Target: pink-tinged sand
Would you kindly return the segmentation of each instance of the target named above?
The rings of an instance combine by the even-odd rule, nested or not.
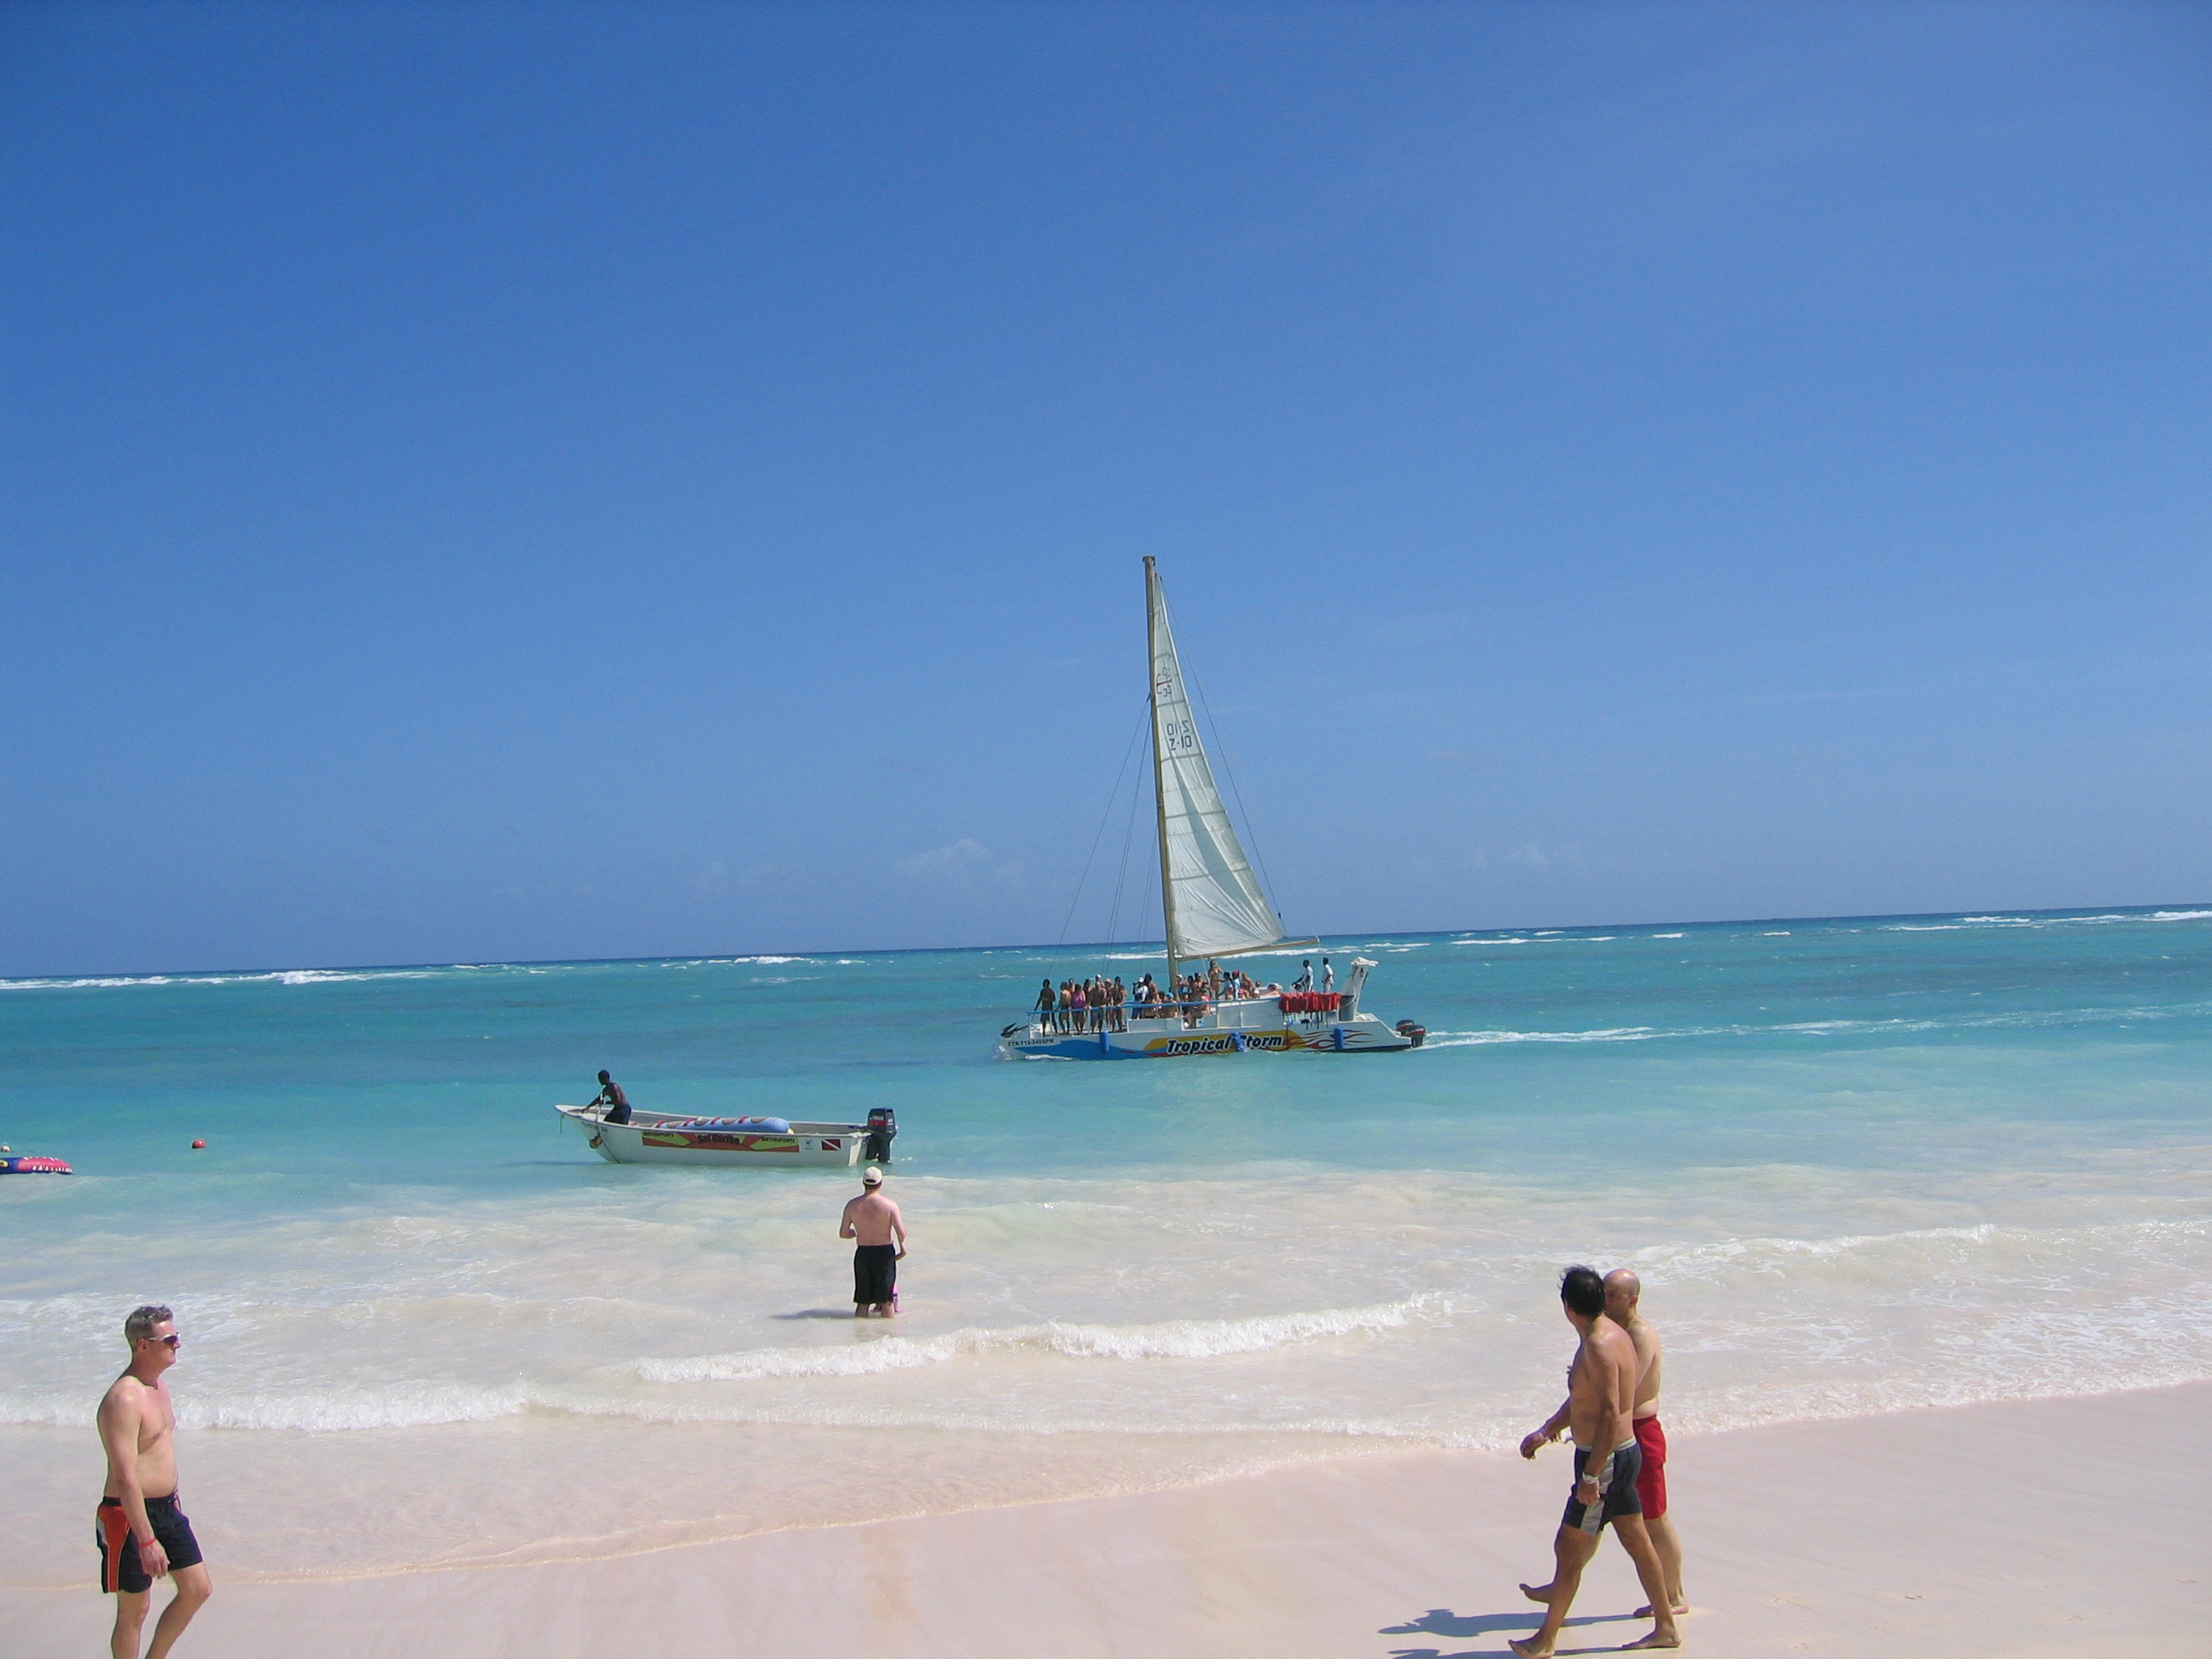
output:
[[[1549,1537],[1565,1493],[1565,1456],[1424,1452],[1291,1468],[1206,1486],[769,1535],[610,1559],[354,1580],[222,1586],[178,1652],[214,1659],[476,1659],[477,1656],[951,1656],[969,1659],[1405,1659],[1498,1654],[1537,1621],[1515,1581],[1547,1576]],[[1711,1659],[1776,1659],[1790,1654],[2212,1656],[2212,1382],[2092,1398],[1986,1405],[1675,1438],[1675,1516],[1689,1552],[1687,1648]],[[103,1653],[107,1605],[89,1589],[0,1595],[0,1648],[21,1659]],[[1607,1651],[1649,1628],[1626,1617],[1640,1598],[1623,1552],[1608,1540],[1589,1577],[1561,1652]]]

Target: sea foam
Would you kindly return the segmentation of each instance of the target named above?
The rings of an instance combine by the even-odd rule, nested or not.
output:
[[[1183,1320],[1124,1327],[1055,1322],[999,1329],[968,1328],[928,1339],[881,1338],[860,1347],[781,1347],[692,1358],[639,1361],[636,1374],[649,1382],[687,1382],[806,1376],[859,1376],[932,1365],[966,1357],[1008,1352],[1029,1352],[1070,1358],[1115,1360],[1202,1359],[1261,1352],[1290,1345],[1403,1327],[1423,1312],[1444,1310],[1439,1297],[1419,1297],[1376,1307],[1291,1313],[1237,1320]]]

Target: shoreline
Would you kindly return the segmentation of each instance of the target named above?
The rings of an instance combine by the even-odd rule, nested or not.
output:
[[[745,1544],[782,1534],[807,1534],[1075,1504],[1168,1498],[1218,1486],[1312,1471],[1355,1477],[1368,1468],[1431,1457],[1490,1459],[1508,1454],[1518,1436],[1453,1442],[1348,1432],[1307,1437],[1243,1431],[1217,1434],[1104,1436],[1080,1430],[1037,1438],[1026,1460],[1052,1462],[1051,1478],[1000,1496],[917,1494],[908,1507],[874,1506],[791,1519],[685,1516],[664,1508],[654,1521],[600,1532],[566,1530],[464,1555],[252,1570],[239,1567],[235,1535],[261,1480],[331,1475],[343,1469],[304,1464],[295,1437],[321,1452],[342,1449],[356,1434],[286,1431],[259,1439],[260,1467],[207,1480],[198,1472],[215,1448],[191,1446],[192,1508],[207,1511],[200,1525],[204,1549],[229,1564],[224,1582],[237,1588],[309,1588],[441,1574],[490,1573],[623,1561],[665,1553]],[[1770,1431],[1877,1424],[1953,1411],[2154,1395],[2193,1386],[2212,1389],[2212,1377],[2104,1389],[1902,1404],[1891,1408],[1705,1425],[1693,1416],[1667,1419],[1669,1441],[1680,1447]],[[652,1419],[573,1422],[537,1426],[505,1419],[368,1432],[380,1436],[483,1431],[545,1436],[538,1454],[589,1468],[606,1459],[634,1459],[629,1433],[657,1436],[682,1426]],[[100,1479],[97,1449],[76,1425],[16,1425],[56,1441],[73,1474],[46,1457],[30,1460],[18,1472],[32,1480],[27,1508],[57,1513]],[[921,1466],[988,1455],[975,1431],[910,1426],[866,1431],[876,1457],[898,1459],[901,1478],[919,1476]],[[1127,1474],[1094,1467],[1099,1444],[1127,1440],[1188,1441],[1193,1462],[1178,1473]],[[27,1577],[0,1576],[0,1596],[73,1591],[82,1575],[64,1570]],[[362,1482],[356,1469],[328,1482],[349,1504],[374,1505],[393,1496],[388,1479]],[[828,1436],[850,1443],[853,1431],[785,1427],[779,1440]],[[744,1459],[744,1446],[694,1445],[697,1456]],[[703,1426],[743,1437],[759,1433],[757,1425],[709,1424]],[[596,1444],[574,1444],[573,1431],[593,1435]],[[496,1528],[500,1517],[487,1511],[478,1522]],[[613,1518],[603,1511],[586,1526]],[[1200,1446],[1215,1455],[1200,1462]]]
[[[404,1653],[461,1659],[530,1649],[580,1656],[641,1645],[658,1654],[815,1655],[854,1643],[890,1656],[1164,1655],[1461,1659],[1499,1653],[1538,1620],[1515,1583],[1546,1575],[1566,1464],[1555,1452],[1528,1466],[1510,1452],[1427,1449],[1334,1458],[1109,1497],[1042,1499],[893,1519],[793,1528],[570,1559],[224,1583],[222,1560],[210,1560],[219,1592],[179,1650],[275,1659],[313,1629],[315,1646],[343,1656]],[[2203,1547],[2212,1492],[2167,1473],[2212,1450],[2212,1381],[2121,1393],[1982,1403],[1677,1435],[1669,1468],[1693,1614],[1684,1627],[1687,1648],[1750,1659],[1796,1650],[1847,1655],[1938,1644],[1954,1655],[2202,1654],[2212,1618],[2212,1573]],[[111,1609],[92,1589],[89,1546],[83,1589],[0,1590],[24,1659],[99,1650]],[[1649,1628],[1624,1616],[1641,1599],[1623,1551],[1607,1543],[1587,1578],[1561,1652],[1609,1650]]]

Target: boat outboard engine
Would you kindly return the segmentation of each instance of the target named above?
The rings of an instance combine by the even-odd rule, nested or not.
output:
[[[1427,1034],[1426,1029],[1410,1019],[1402,1019],[1397,1023],[1395,1029],[1401,1036],[1408,1039],[1413,1047],[1417,1048],[1422,1045]]]
[[[867,1118],[867,1131],[864,1152],[865,1160],[888,1164],[892,1158],[890,1146],[897,1133],[893,1109],[878,1108],[870,1109]]]

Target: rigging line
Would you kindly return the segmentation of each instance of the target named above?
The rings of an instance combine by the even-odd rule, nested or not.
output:
[[[1133,827],[1141,792],[1140,781],[1132,790],[1124,842],[1110,914],[1108,937],[1109,942],[1118,941],[1118,916],[1133,837]]]
[[[1077,884],[1056,945],[1064,945],[1092,863],[1114,808],[1118,802],[1121,779],[1127,771],[1130,757],[1143,731],[1142,714],[1125,750],[1116,776],[1082,873]],[[1148,691],[1145,702],[1145,710],[1150,710],[1150,696]]]
[[[1260,872],[1271,910],[1274,909],[1273,886],[1249,811],[1243,801],[1235,769],[1217,721],[1212,714],[1201,683],[1186,673],[1186,682],[1198,690],[1207,721],[1229,779],[1240,817],[1244,820],[1245,837],[1260,867]],[[1283,925],[1279,910],[1274,914],[1279,930]]]

